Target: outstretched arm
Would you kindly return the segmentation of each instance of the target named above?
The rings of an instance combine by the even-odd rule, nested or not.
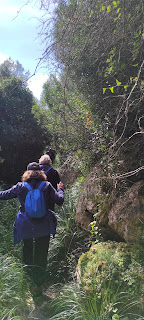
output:
[[[3,191],[0,191],[0,200],[8,200],[14,198],[18,197],[17,196],[17,185],[15,185],[11,188]]]

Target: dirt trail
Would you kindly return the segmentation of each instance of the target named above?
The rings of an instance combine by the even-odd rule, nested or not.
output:
[[[58,289],[55,287],[57,286],[51,286],[47,288],[42,290],[42,295],[36,298],[33,298],[33,300],[31,304],[32,305],[30,313],[28,317],[28,320],[48,320],[50,316],[50,306],[53,301],[58,295]]]

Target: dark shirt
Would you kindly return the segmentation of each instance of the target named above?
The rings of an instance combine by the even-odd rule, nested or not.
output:
[[[55,189],[56,191],[57,189],[57,185],[60,181],[60,177],[56,169],[52,167],[47,164],[40,164],[41,171],[42,169],[45,173],[47,177],[47,181],[51,183],[51,184]],[[54,212],[54,204],[50,199],[49,205],[49,209],[53,210]]]
[[[40,164],[41,171],[42,169],[45,173],[47,177],[47,182],[48,180],[57,191],[57,185],[60,181],[60,177],[56,169],[52,167],[47,164]]]

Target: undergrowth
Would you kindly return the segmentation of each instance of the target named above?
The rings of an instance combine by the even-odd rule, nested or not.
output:
[[[51,239],[49,251],[48,256],[48,282],[59,281],[65,282],[69,279],[73,279],[74,275],[74,271],[76,267],[78,260],[79,256],[84,252],[88,250],[91,243],[90,240],[90,233],[82,230],[78,229],[76,223],[75,218],[76,202],[81,189],[82,180],[79,180],[73,187],[71,190],[66,190],[65,195],[65,201],[63,207],[56,207],[55,211],[58,219],[57,232],[55,238]]]
[[[8,320],[15,319],[26,320],[28,315],[29,311],[28,301],[30,297],[28,285],[24,272],[23,267],[20,262],[19,262],[14,258],[7,255],[2,255],[4,256],[0,256],[0,319],[3,320]]]
[[[51,304],[47,305],[47,312],[48,316],[47,320],[143,320],[144,317],[136,312],[131,313],[131,308],[138,307],[140,301],[133,299],[127,299],[127,292],[124,292],[112,294],[108,286],[104,292],[103,290],[101,298],[99,301],[99,296],[96,291],[95,294],[89,293],[85,291],[75,282],[71,282],[63,286],[59,291],[58,297],[53,300]]]
[[[99,295],[99,290],[95,289],[93,292],[86,290],[81,284],[76,282],[76,269],[78,260],[82,253],[88,252],[92,242],[91,235],[87,232],[78,229],[76,225],[75,216],[76,205],[77,199],[80,193],[83,179],[79,179],[76,183],[70,190],[66,190],[65,195],[65,200],[64,205],[60,208],[56,206],[55,210],[58,220],[57,233],[54,239],[51,239],[48,257],[48,267],[45,285],[46,289],[52,285],[56,287],[57,297],[46,305],[45,310],[46,320],[136,320],[140,320],[144,319],[144,315],[131,314],[131,309],[138,309],[140,301],[136,299],[134,293],[132,298],[128,297],[127,292],[119,292],[111,290],[111,283],[106,280],[105,284]],[[29,305],[29,281],[25,275],[21,260],[21,244],[15,250],[13,244],[12,228],[18,209],[18,203],[16,200],[8,201],[0,201],[0,216],[1,220],[0,235],[1,246],[0,249],[0,294],[1,298],[0,305],[0,319],[5,320],[23,320],[28,319]],[[131,278],[131,269],[127,275]],[[112,270],[113,274],[116,271]]]
[[[20,246],[18,245],[15,247],[14,248],[13,241],[13,224],[15,220],[17,213],[19,209],[19,203],[17,199],[12,199],[10,200],[0,201],[0,222],[1,220],[0,227],[0,244],[1,242],[0,250],[0,254],[4,254],[8,253],[12,255],[16,255],[19,259],[21,256],[21,244]]]

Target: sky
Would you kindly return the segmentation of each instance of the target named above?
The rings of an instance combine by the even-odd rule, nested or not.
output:
[[[30,71],[30,75],[34,74],[35,70],[40,58],[41,58],[44,47],[41,41],[40,37],[38,37],[39,25],[40,25],[39,20],[43,14],[39,7],[40,7],[40,1],[32,0],[0,0],[0,63],[5,62],[3,61],[10,57],[13,61],[19,61],[22,65],[25,71]],[[41,65],[37,70],[35,75],[29,79],[28,84],[30,89],[33,93],[36,98],[40,100],[40,95],[42,90],[42,86],[44,82],[48,79],[49,74],[47,69]]]

